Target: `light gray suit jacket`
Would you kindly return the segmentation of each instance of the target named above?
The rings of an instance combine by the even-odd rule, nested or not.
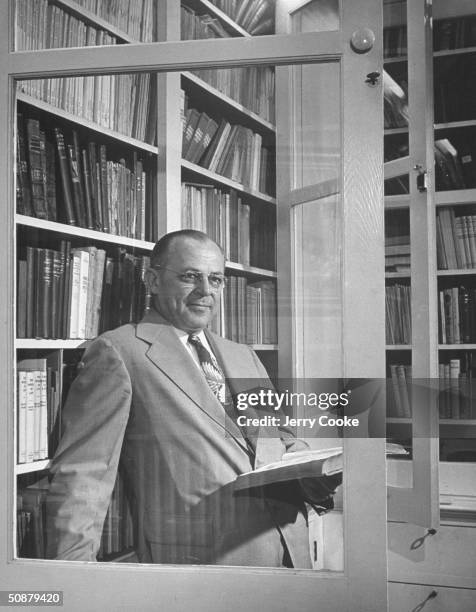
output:
[[[310,567],[310,560],[304,504],[299,497],[285,488],[265,496],[262,489],[234,492],[233,483],[237,475],[259,464],[279,459],[285,450],[299,450],[300,442],[284,432],[281,437],[255,438],[252,453],[235,421],[227,416],[172,327],[153,310],[138,325],[129,324],[104,334],[91,343],[84,355],[81,369],[71,388],[63,413],[64,433],[51,467],[53,478],[47,500],[47,557],[80,560],[95,560],[103,524],[120,460],[132,492],[132,506],[136,524],[139,559],[143,562],[170,563],[218,563],[228,565],[281,566],[284,540],[295,567]],[[266,372],[251,348],[224,339],[207,332],[207,338],[223,368],[232,392],[271,384]]]

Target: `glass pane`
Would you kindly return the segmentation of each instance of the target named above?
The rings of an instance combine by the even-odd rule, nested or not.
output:
[[[150,42],[157,40],[157,4],[154,0],[132,3],[127,0],[119,0],[112,5],[108,2],[95,2],[95,0],[79,0],[72,5],[62,3],[57,5],[44,0],[15,0],[16,22],[15,51],[52,48],[98,46],[120,44],[133,41]]]
[[[215,0],[205,4],[197,0],[188,0],[180,5],[181,24],[181,40],[213,38],[222,38],[251,35],[251,36],[271,34],[275,33],[275,2],[271,0],[252,0],[240,2],[230,2],[230,0]]]
[[[265,66],[193,73],[91,76],[18,82],[17,95],[16,237],[17,253],[17,488],[18,557],[156,563],[230,565],[326,570],[343,570],[341,464],[335,472],[305,481],[310,472],[297,464],[293,478],[262,483],[269,471],[250,477],[242,475],[261,466],[323,444],[297,437],[278,401],[287,390],[277,371],[279,343],[277,286],[282,278],[276,256],[277,211],[275,98],[289,105],[288,92],[275,89],[275,67]],[[308,330],[316,322],[324,328],[328,309],[337,330],[340,314],[340,203],[335,191],[340,176],[339,121],[329,100],[329,83],[336,89],[340,78],[324,64],[322,74],[311,66],[279,67],[301,78],[303,101],[310,95],[323,110],[317,116],[308,101],[301,103],[295,138],[288,134],[280,155],[295,172],[293,187],[317,189],[317,195],[301,206],[304,225],[320,223],[322,233],[302,263],[304,307],[299,316]],[[155,241],[168,232],[181,229],[206,233],[183,236],[153,251]],[[329,336],[329,350],[338,361],[340,349]],[[323,300],[316,313],[312,304],[316,292]],[[335,90],[330,100],[339,106],[339,95]],[[252,414],[267,421],[257,427]],[[321,138],[322,153],[311,139]],[[314,350],[310,339],[302,354]],[[294,158],[293,138],[300,145]]]
[[[340,26],[339,0],[312,0],[306,3],[297,10],[291,13],[292,27],[292,32],[331,31],[339,30]]]
[[[385,218],[386,327],[387,361],[387,433],[389,441],[400,443],[411,453],[412,447],[412,358],[411,297],[410,212],[407,198],[400,201],[387,198]],[[385,196],[404,196],[409,193],[409,139],[408,130],[409,108],[407,45],[407,2],[388,2],[383,0],[384,12],[384,125],[385,129],[384,146],[385,173]],[[388,463],[389,485],[412,488],[412,467],[411,456],[393,457]]]
[[[475,284],[472,272],[475,268],[473,220],[476,210],[473,197],[467,199],[463,196],[476,186],[475,113],[470,101],[474,95],[474,74],[476,62],[475,8],[468,5],[449,5],[438,0],[434,4],[433,41],[436,188],[440,195],[443,205],[436,207],[439,320],[439,374],[441,390],[439,401],[440,435],[440,456],[439,473],[441,519],[453,518],[464,512],[474,513],[475,505],[476,424],[474,346],[476,339],[473,321]]]

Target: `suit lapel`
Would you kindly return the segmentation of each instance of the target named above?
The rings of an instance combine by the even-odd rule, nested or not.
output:
[[[201,410],[210,418],[226,431],[241,447],[247,450],[247,448],[240,430],[234,421],[225,415],[226,425],[224,419],[224,410],[211,390],[199,368],[190,362],[191,357],[180,340],[172,325],[166,321],[155,311],[151,310],[136,327],[136,336],[150,344],[149,348],[146,352],[146,356]]]

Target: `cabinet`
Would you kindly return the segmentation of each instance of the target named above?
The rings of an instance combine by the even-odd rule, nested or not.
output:
[[[386,161],[386,199],[387,375],[389,381],[387,435],[408,445],[412,459],[393,463],[387,469],[393,486],[390,493],[389,551],[390,609],[415,609],[432,591],[404,583],[431,585],[435,592],[424,605],[431,609],[471,609],[475,600],[474,568],[475,472],[475,423],[472,363],[474,356],[472,295],[475,271],[470,247],[473,241],[471,222],[475,209],[473,132],[476,128],[474,110],[468,102],[474,97],[473,80],[468,76],[475,67],[474,8],[465,2],[433,3],[433,23],[429,6],[423,15],[423,4],[384,2],[384,67],[387,72],[385,150]],[[426,478],[421,470],[425,463]]]

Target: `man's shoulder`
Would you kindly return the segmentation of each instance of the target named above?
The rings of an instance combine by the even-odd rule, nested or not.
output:
[[[92,342],[98,345],[112,346],[117,349],[124,347],[130,346],[132,340],[136,339],[136,324],[129,323],[105,332],[104,332]]]

